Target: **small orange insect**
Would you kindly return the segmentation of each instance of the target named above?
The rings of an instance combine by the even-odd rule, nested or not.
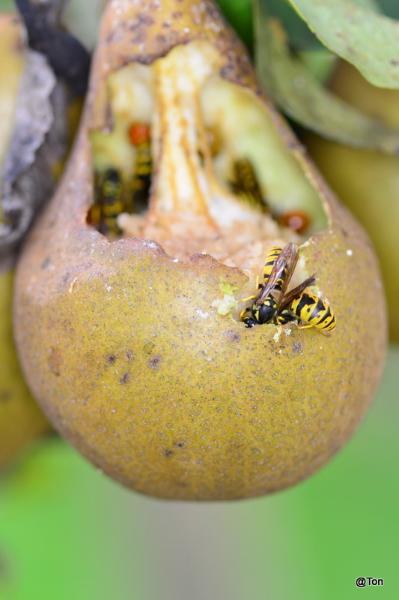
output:
[[[278,220],[279,224],[292,230],[298,233],[303,233],[307,230],[310,225],[311,221],[308,215],[304,212],[299,210],[293,211],[288,211],[279,216]]]
[[[142,123],[133,123],[129,128],[128,133],[129,139],[132,145],[137,146],[149,143],[151,137],[150,126],[146,124]]]

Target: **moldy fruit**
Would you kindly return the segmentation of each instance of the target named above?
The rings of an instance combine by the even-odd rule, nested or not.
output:
[[[369,404],[381,371],[386,339],[384,301],[375,255],[362,229],[330,193],[280,116],[259,93],[247,54],[212,2],[201,0],[166,1],[111,0],[104,15],[83,122],[74,152],[56,195],[29,237],[18,268],[15,304],[16,337],[24,370],[36,397],[57,429],[96,465],[128,487],[158,497],[180,499],[231,499],[260,495],[292,485],[322,466],[349,438]],[[264,324],[248,329],[240,319],[243,298],[253,295],[268,250],[292,242],[300,255],[291,283],[294,287],[315,273],[318,293],[326,295],[336,315],[337,328],[329,335],[291,323],[287,325]],[[300,231],[283,225],[282,215],[295,211],[306,216]]]

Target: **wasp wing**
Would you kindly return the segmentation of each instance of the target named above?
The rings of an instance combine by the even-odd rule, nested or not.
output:
[[[287,308],[291,304],[294,299],[298,298],[307,287],[314,285],[315,281],[315,275],[312,276],[303,281],[302,283],[284,295],[280,303],[280,310]]]
[[[298,251],[296,245],[292,243],[288,243],[284,248],[276,260],[271,273],[267,282],[262,288],[258,297],[255,301],[256,305],[261,305],[271,292],[274,291],[279,282],[279,291],[280,297],[283,297],[293,274],[298,258]]]

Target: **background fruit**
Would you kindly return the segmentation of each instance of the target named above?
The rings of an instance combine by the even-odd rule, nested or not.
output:
[[[399,342],[399,254],[397,244],[397,239],[399,220],[399,157],[375,151],[354,149],[324,139],[312,134],[306,134],[306,144],[314,160],[334,190],[364,226],[373,241],[380,261],[388,303],[390,335],[393,341]],[[399,92],[374,87],[365,80],[356,69],[347,63],[340,62],[331,82],[332,89],[346,101],[388,124],[394,127],[399,127]]]
[[[12,327],[13,259],[2,247],[0,254],[0,469],[5,468],[22,448],[50,427],[33,399],[23,379],[14,347]],[[0,51],[2,58],[0,64],[0,110],[2,123],[0,137],[0,165],[6,155],[15,124],[15,106],[19,87],[25,64],[25,54],[21,45],[21,30],[18,24],[12,17],[0,15]],[[0,203],[0,225],[3,217]]]
[[[12,330],[12,313],[13,273],[4,271],[0,276],[0,389],[0,469],[6,466],[13,457],[29,443],[49,428],[48,424],[38,407],[34,402],[23,378],[14,346]]]

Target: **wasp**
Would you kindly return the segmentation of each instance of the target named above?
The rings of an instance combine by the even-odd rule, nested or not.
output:
[[[295,244],[291,243],[283,248],[273,247],[266,256],[263,272],[263,283],[258,283],[258,294],[244,300],[253,300],[252,305],[243,310],[240,317],[247,327],[252,327],[260,324],[273,323],[281,325],[291,322],[297,322],[302,328],[315,327],[326,332],[332,331],[336,325],[335,317],[327,300],[318,297],[310,288],[315,282],[315,275],[311,276],[289,292],[287,290],[298,260],[298,251]]]
[[[99,230],[102,234],[119,234],[120,230],[117,224],[117,218],[119,214],[125,210],[125,205],[122,179],[118,170],[114,168],[109,168],[104,171],[95,173],[95,186],[96,202],[91,208],[88,217],[88,222]]]
[[[245,158],[234,161],[233,167],[233,178],[230,183],[232,191],[243,201],[252,206],[259,209],[263,212],[270,212],[266,202],[258,181],[254,168],[249,160]]]
[[[131,182],[131,188],[132,211],[141,212],[147,207],[151,184],[152,165],[151,146],[151,130],[149,125],[142,123],[133,123],[130,127],[128,133],[130,142],[136,149],[136,156],[135,167]]]

